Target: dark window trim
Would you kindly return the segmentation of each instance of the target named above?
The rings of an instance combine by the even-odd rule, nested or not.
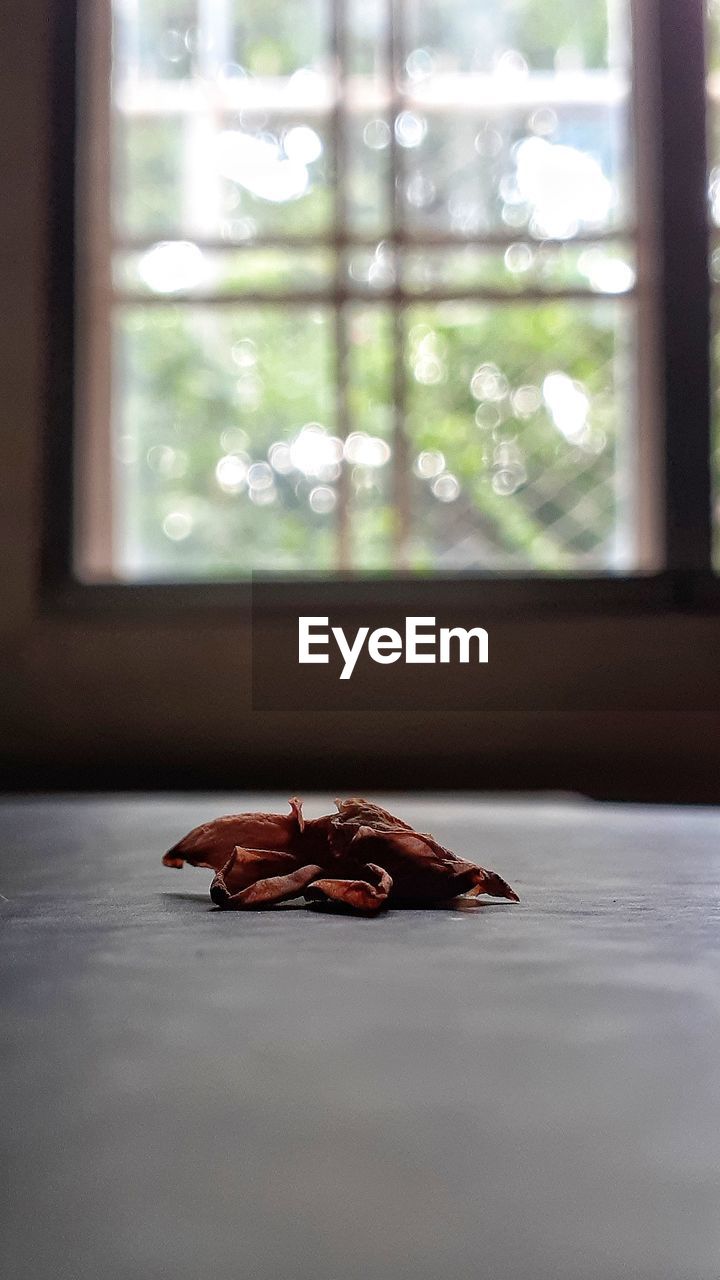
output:
[[[657,110],[658,226],[659,302],[659,377],[664,399],[663,428],[665,569],[657,574],[564,576],[484,573],[422,576],[342,576],[277,580],[277,609],[375,603],[421,608],[477,599],[489,611],[520,615],[545,611],[626,613],[688,608],[714,610],[720,606],[720,584],[711,567],[710,285],[706,186],[706,84],[703,0],[658,0],[656,5],[635,0],[636,56],[648,57],[642,72],[650,77]],[[118,615],[148,610],[242,612],[250,606],[250,583],[222,582],[84,584],[73,574],[75,293],[75,156],[77,121],[76,96],[78,13],[92,0],[52,0],[52,76],[50,102],[50,248],[48,278],[48,373],[42,521],[41,597],[44,610]],[[680,169],[690,181],[677,182]]]
[[[712,556],[710,307],[711,297],[707,187],[707,114],[704,0],[687,0],[682,6],[670,0],[658,0],[657,78],[661,128],[660,179],[661,344],[665,411],[665,525],[666,563],[670,569],[681,571],[710,569]]]
[[[72,570],[73,539],[75,412],[74,374],[76,342],[75,327],[75,156],[77,117],[76,90],[77,59],[76,38],[81,0],[50,0],[51,31],[50,44],[50,89],[48,105],[49,152],[48,177],[49,234],[48,243],[45,420],[42,503],[41,580],[42,598],[50,604],[57,592],[76,583]]]

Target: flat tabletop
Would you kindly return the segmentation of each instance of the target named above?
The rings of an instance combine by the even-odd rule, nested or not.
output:
[[[278,795],[147,797],[7,799],[0,807],[1,1141],[5,1190],[0,1239],[5,1274],[20,1280],[441,1280],[719,1280],[720,1264],[720,811],[606,806],[573,799],[372,796],[449,847],[501,872],[523,900],[353,919],[292,904],[264,913],[221,913],[209,907],[207,870],[162,868],[160,853],[194,824],[227,811],[286,808]],[[332,808],[328,797],[309,798],[311,816]]]

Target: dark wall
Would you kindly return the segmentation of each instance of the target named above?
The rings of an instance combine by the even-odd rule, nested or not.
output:
[[[295,702],[271,711],[252,710],[249,619],[244,613],[159,608],[155,613],[60,610],[45,599],[40,586],[41,454],[49,331],[45,287],[48,268],[48,0],[27,0],[0,8],[0,160],[3,178],[0,206],[0,299],[3,321],[0,348],[0,660],[0,765],[5,786],[243,786],[344,788],[436,787],[581,789],[595,795],[660,800],[720,801],[720,622],[716,616],[668,610],[558,614],[521,623],[509,617],[487,624],[506,671],[503,698],[490,706],[479,695],[452,709],[427,705],[420,692],[412,709],[386,710],[374,704],[334,712]],[[588,698],[587,690],[600,688],[603,698]]]

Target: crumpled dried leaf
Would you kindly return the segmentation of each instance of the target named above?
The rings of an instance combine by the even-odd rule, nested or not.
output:
[[[265,878],[286,875],[298,869],[301,864],[296,856],[290,853],[267,850],[249,850],[236,846],[223,868],[216,873],[215,881],[223,885],[228,894],[234,895],[257,881]]]
[[[326,877],[315,880],[304,891],[304,896],[307,901],[327,901],[336,902],[360,912],[373,913],[386,906],[393,886],[391,878],[383,868],[374,864],[369,863],[357,870],[363,875],[362,879]]]
[[[240,888],[236,888],[233,882],[233,875],[239,859],[241,864],[245,862],[245,855],[254,851],[235,850],[226,867],[215,875],[210,888],[211,900],[222,909],[261,909],[299,896],[311,883],[323,875],[322,868],[315,863],[285,871],[281,874],[256,878]],[[274,855],[278,859],[284,855]],[[233,889],[228,887],[228,880]]]
[[[367,826],[377,830],[394,830],[399,828],[411,831],[412,827],[386,810],[364,799],[357,797],[345,800],[335,800],[338,814],[333,820],[334,826],[340,824],[344,826]]]
[[[418,833],[406,827],[391,829],[376,829],[364,825],[356,828],[343,850],[346,858],[364,863],[370,862],[381,865],[392,877],[391,906],[423,906],[449,900],[460,895],[484,893],[518,902],[518,896],[499,875],[455,855],[428,835]],[[338,840],[337,827],[333,839]]]
[[[424,907],[445,903],[461,895],[472,896],[482,893],[518,902],[517,894],[498,874],[459,857],[427,834],[415,832],[407,823],[378,806],[358,797],[335,802],[339,813],[309,820],[303,818],[301,801],[293,797],[289,815],[255,814],[228,815],[194,829],[163,856],[164,865],[179,866],[185,861],[217,871],[211,886],[211,900],[223,909],[256,910],[302,895],[309,901],[334,902],[370,915],[387,906]]]
[[[179,868],[185,862],[195,866],[204,866],[219,870],[224,867],[236,846],[247,849],[302,853],[304,862],[312,861],[312,850],[317,845],[322,851],[326,847],[330,817],[306,821],[302,813],[302,802],[294,796],[290,801],[290,813],[284,815],[259,812],[225,815],[193,829],[164,854],[162,861],[165,866]]]

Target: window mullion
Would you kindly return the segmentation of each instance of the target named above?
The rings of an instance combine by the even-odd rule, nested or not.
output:
[[[346,91],[347,69],[347,0],[328,0],[331,6],[334,97],[332,124],[332,139],[334,163],[334,213],[333,226],[335,277],[334,319],[335,333],[336,428],[340,438],[345,441],[351,429],[348,389],[348,333],[344,283],[346,268],[345,246],[347,239],[347,106]],[[352,562],[348,477],[347,468],[342,466],[337,482],[337,532],[336,567],[340,570],[350,569]]]
[[[397,118],[402,108],[401,78],[404,44],[403,19],[403,0],[387,0],[387,72],[389,84],[389,125],[390,129],[389,206],[394,272],[391,327],[393,419],[392,442],[393,524],[393,556],[395,569],[405,569],[408,564],[408,545],[410,533],[410,489],[409,450],[406,430],[407,390],[405,359],[405,324],[403,306],[404,163],[396,129]]]

